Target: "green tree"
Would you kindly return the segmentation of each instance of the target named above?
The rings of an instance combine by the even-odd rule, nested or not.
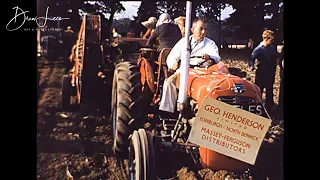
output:
[[[175,18],[181,16],[185,16],[185,12],[186,2],[182,1],[159,1],[157,2],[157,6],[158,8],[160,13],[168,12],[167,13],[173,18]]]
[[[156,17],[158,19],[160,12],[157,5],[157,1],[153,0],[142,0],[141,3],[140,7],[138,9],[137,16],[135,17],[134,18],[136,22],[140,23],[144,21],[147,21],[149,17]]]
[[[105,37],[109,33],[114,15],[114,14],[125,10],[124,6],[120,2],[120,0],[107,0],[99,1],[77,0],[38,0],[37,14],[43,16],[45,15],[46,6],[50,8],[49,12],[51,16],[58,16],[71,18],[69,20],[65,20],[61,21],[61,27],[64,28],[71,25],[76,32],[80,27],[83,13],[97,14],[101,16],[102,23],[102,27],[105,31]]]
[[[264,29],[267,28],[275,30],[275,33],[282,34],[283,15],[283,6],[278,7],[284,0],[268,0],[270,1],[265,0],[245,1],[246,0],[240,1],[232,1],[228,0],[236,11],[232,14],[230,16],[226,23],[230,26],[235,26],[239,27],[239,34],[242,34],[242,38],[252,38],[255,42],[261,41],[261,34]],[[271,19],[265,19],[266,14],[267,15],[271,16]],[[281,40],[281,37],[276,38]]]
[[[87,13],[92,14],[100,15],[101,17],[102,34],[102,38],[107,38],[109,37],[112,24],[115,13],[118,13],[125,10],[125,9],[119,0],[105,0],[103,1],[85,1],[84,3],[84,7],[82,10]]]

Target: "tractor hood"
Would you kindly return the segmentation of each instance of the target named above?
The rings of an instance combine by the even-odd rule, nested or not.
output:
[[[249,81],[234,75],[230,74],[227,67],[221,62],[212,66],[207,69],[203,68],[189,68],[189,72],[187,88],[187,96],[191,97],[197,101],[200,106],[204,97],[210,97],[216,99],[219,97],[242,96],[249,97],[255,100],[256,104],[260,101],[259,98],[261,93],[259,87]],[[179,89],[180,79],[180,74],[178,74],[177,86]]]

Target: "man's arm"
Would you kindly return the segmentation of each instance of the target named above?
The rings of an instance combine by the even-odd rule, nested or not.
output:
[[[147,35],[148,37],[150,33],[151,34],[152,31],[149,27],[146,32],[143,36],[142,38],[145,39],[147,39]]]
[[[248,62],[249,69],[253,70],[254,68],[254,63],[259,54],[259,48],[260,50],[259,46],[254,49]]]
[[[212,60],[213,58],[217,64],[221,59],[220,55],[219,54],[219,50],[217,46],[214,41],[211,41],[206,48],[208,49],[206,54],[208,54]]]
[[[184,46],[182,46],[185,41],[186,38],[181,38],[175,45],[170,52],[167,58],[167,65],[169,69],[177,70],[176,69],[175,65],[176,66],[181,57],[181,51],[183,47]]]
[[[157,27],[152,34],[148,39],[146,46],[151,46],[155,43],[156,39],[158,36],[160,32],[160,28]]]

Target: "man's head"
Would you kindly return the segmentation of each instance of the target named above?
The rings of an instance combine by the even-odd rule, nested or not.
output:
[[[171,23],[172,21],[170,15],[168,13],[164,13],[160,15],[156,25],[156,27],[159,26],[164,23]]]
[[[183,27],[185,26],[185,17],[184,16],[180,16],[176,18],[175,17],[174,22],[178,25],[179,25]]]
[[[155,29],[156,27],[157,19],[155,17],[151,17],[147,20],[149,21],[145,21],[141,23],[141,24],[147,28],[151,29]]]
[[[207,30],[206,25],[204,21],[199,19],[195,19],[197,20],[193,21],[191,31],[193,34],[195,40],[201,40],[205,37]]]
[[[274,32],[271,30],[264,30],[262,34],[262,37],[265,45],[267,46],[273,44],[274,40]]]

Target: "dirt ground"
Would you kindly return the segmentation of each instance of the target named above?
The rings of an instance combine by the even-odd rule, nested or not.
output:
[[[68,118],[61,117],[61,113],[71,114],[68,112],[61,112],[60,106],[61,100],[61,81],[64,70],[64,66],[62,60],[50,61],[43,59],[38,59],[39,83],[38,116],[37,125],[38,125],[37,140],[37,178],[40,180],[64,180],[71,179],[102,180],[106,179],[115,180],[126,180],[127,161],[116,158],[111,151],[112,141],[110,126],[107,122],[108,117],[102,116],[86,119],[81,121]],[[172,176],[166,179],[203,179],[210,180],[253,179],[258,180],[262,179],[279,180],[283,180],[282,161],[282,143],[275,143],[268,147],[263,146],[260,153],[262,157],[257,159],[256,165],[244,172],[229,172],[222,170],[214,172],[208,169],[196,169],[187,163],[182,162],[174,164],[172,171]],[[231,67],[237,67],[243,70],[247,70],[246,58],[240,53],[227,53],[221,52],[222,60]],[[278,67],[274,89],[274,100],[278,103],[279,83],[280,79]],[[282,113],[275,107],[273,116],[275,125],[282,120]],[[180,161],[176,160],[168,159],[168,164]],[[183,158],[180,155],[175,158]]]

